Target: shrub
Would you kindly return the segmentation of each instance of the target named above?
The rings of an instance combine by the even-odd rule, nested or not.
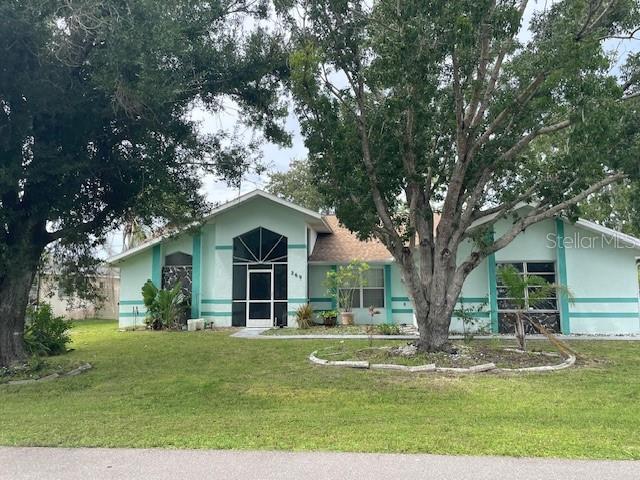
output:
[[[170,289],[158,289],[149,279],[142,288],[142,294],[144,303],[147,309],[147,316],[145,321],[152,329],[157,330],[164,328],[171,328],[176,326],[180,317],[181,311],[184,307],[186,302],[185,296],[182,292],[180,282]]]
[[[306,304],[302,305],[297,309],[296,313],[296,317],[297,323],[299,328],[304,329],[309,328],[312,324],[313,310],[310,304]]]
[[[326,326],[335,326],[337,322],[337,318],[339,313],[337,310],[323,310],[318,315],[322,322]]]
[[[37,307],[28,309],[25,329],[24,340],[27,351],[33,355],[55,355],[67,352],[67,345],[71,340],[69,331],[72,327],[72,323],[61,316],[54,316],[50,305],[45,303]]]
[[[401,334],[401,331],[399,326],[394,324],[388,324],[384,323],[386,324],[381,324],[377,326],[377,327],[379,334],[384,335],[397,335]]]

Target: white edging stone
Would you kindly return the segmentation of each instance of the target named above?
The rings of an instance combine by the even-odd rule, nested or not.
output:
[[[434,364],[426,364],[428,365],[415,366],[409,367],[409,371],[413,373],[418,372],[435,372],[436,370],[436,365]]]
[[[92,368],[92,365],[89,363],[85,363],[70,371],[62,374],[55,373],[36,379],[29,379],[9,381],[3,385],[23,385],[39,383],[55,380],[60,378],[76,376]]]
[[[311,362],[318,365],[342,367],[362,369],[383,370],[402,371],[413,373],[428,372],[462,373],[480,373],[492,371],[503,372],[544,372],[561,370],[574,365],[576,361],[576,357],[571,355],[562,363],[555,365],[532,367],[527,367],[514,369],[504,368],[497,368],[494,363],[489,363],[462,368],[454,367],[438,367],[434,364],[430,364],[417,366],[410,366],[395,364],[371,364],[366,361],[330,361],[316,357],[317,351],[313,351],[308,357]]]
[[[409,367],[404,365],[392,364],[371,364],[370,368],[372,369],[381,370],[387,370],[406,371],[410,371]]]
[[[368,361],[328,361],[324,365],[341,367],[356,368],[365,369],[369,369],[370,365]]]
[[[502,368],[496,370],[504,372],[541,372],[556,371],[560,370],[565,369],[574,365],[576,361],[576,357],[574,355],[570,355],[565,361],[559,364],[555,365],[532,367],[527,367],[514,369]]]
[[[490,371],[496,369],[496,365],[493,363],[489,363],[467,367],[437,367],[435,371],[441,372],[464,373],[478,373]]]
[[[324,359],[320,359],[314,354],[318,352],[314,352],[310,354],[309,359],[312,363],[320,365],[325,365],[329,362],[328,361]]]

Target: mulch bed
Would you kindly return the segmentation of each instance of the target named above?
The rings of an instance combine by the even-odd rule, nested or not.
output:
[[[333,350],[320,351],[317,356],[327,360],[340,361],[350,360],[361,361],[367,361],[371,363],[394,364],[412,366],[431,364],[435,364],[439,367],[446,367],[463,368],[483,364],[493,363],[499,368],[521,368],[542,366],[560,363],[563,359],[555,354],[543,354],[539,351],[518,352],[507,349],[502,345],[498,346],[483,342],[476,341],[466,345],[462,342],[454,342],[453,345],[456,352],[451,354],[446,352],[432,353],[411,353],[411,349],[406,342],[393,346],[353,349],[345,345]]]

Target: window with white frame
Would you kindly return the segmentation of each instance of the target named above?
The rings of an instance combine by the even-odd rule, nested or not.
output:
[[[506,263],[499,263],[497,267],[512,266],[525,278],[533,276],[540,277],[550,284],[556,282],[555,262],[508,262]],[[558,311],[558,303],[555,293],[535,305],[529,305],[529,294],[540,288],[540,286],[529,286],[525,291],[525,309],[553,313]],[[499,274],[497,279],[498,295],[498,309],[501,311],[513,311],[515,307],[508,295],[507,289],[503,286]]]
[[[548,330],[556,332],[560,332],[560,317],[557,297],[555,291],[548,298],[537,301],[535,305],[529,305],[529,294],[541,287],[531,286],[525,290],[525,308],[528,312],[528,316],[534,318]],[[498,274],[497,283],[498,317],[499,333],[512,333],[516,309],[512,298],[509,298],[507,290]],[[555,263],[546,261],[512,262],[499,263],[497,267],[512,265],[524,278],[535,276],[542,278],[548,283],[556,283],[556,276]],[[539,333],[536,329],[528,322],[524,325],[527,333]]]
[[[367,308],[371,307],[378,308],[385,308],[385,297],[384,272],[383,268],[371,268],[364,273],[362,285],[354,288],[352,308]]]

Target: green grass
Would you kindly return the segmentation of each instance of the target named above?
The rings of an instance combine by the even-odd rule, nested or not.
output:
[[[453,376],[434,374],[415,375],[311,366],[306,357],[314,349],[339,344],[340,340],[257,340],[229,338],[229,331],[182,333],[156,332],[118,332],[113,321],[76,322],[73,352],[50,362],[90,361],[95,368],[81,375],[49,383],[24,386],[0,386],[0,445],[324,450],[601,458],[640,460],[640,342],[574,341],[573,346],[592,360],[587,366],[550,374]],[[366,347],[367,340],[343,340]]]

